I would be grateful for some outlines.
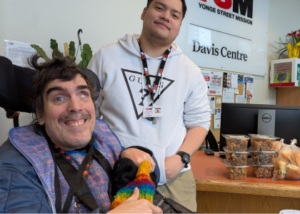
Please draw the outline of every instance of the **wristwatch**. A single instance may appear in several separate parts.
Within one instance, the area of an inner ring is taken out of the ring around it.
[[[181,151],[179,151],[175,154],[181,156],[181,161],[186,165],[183,167],[187,168],[188,166],[189,161],[190,163],[190,155],[188,153]]]

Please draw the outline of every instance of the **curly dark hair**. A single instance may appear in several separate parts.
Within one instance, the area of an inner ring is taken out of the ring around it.
[[[31,67],[32,67],[38,71],[33,80],[33,92],[32,111],[36,116],[43,117],[44,113],[44,105],[43,94],[47,84],[52,81],[58,79],[65,81],[70,81],[74,79],[79,73],[82,77],[86,82],[92,98],[95,108],[96,106],[95,102],[98,96],[98,92],[96,92],[96,88],[93,82],[72,60],[68,57],[56,57],[46,62],[39,64],[37,60],[41,57],[37,54],[36,54],[31,57],[28,61]],[[33,122],[36,127],[38,125],[38,121],[36,120]]]
[[[181,0],[182,4],[182,11],[183,15],[182,20],[184,19],[187,9],[186,3],[185,0]],[[147,8],[149,8],[150,4],[154,1],[152,0],[148,0],[147,3]]]

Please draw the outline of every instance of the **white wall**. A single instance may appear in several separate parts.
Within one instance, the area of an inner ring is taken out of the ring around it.
[[[43,0],[28,0],[24,1],[18,0],[0,0],[0,44],[6,39],[23,42],[40,44],[46,52],[48,56],[51,56],[50,41],[51,38],[56,39],[59,45],[59,49],[63,52],[63,42],[75,41],[77,50],[78,41],[77,38],[77,32],[80,27],[83,31],[81,38],[83,43],[89,43],[94,53],[102,47],[114,42],[127,33],[140,33],[142,28],[142,23],[140,16],[144,7],[146,6],[147,0],[62,0]],[[13,121],[6,118],[5,111],[0,107],[0,146],[7,138],[7,133],[13,126]],[[32,120],[32,114],[20,113],[20,125],[24,125],[29,124]],[[4,55],[4,46],[0,45],[0,55]],[[79,59],[80,55],[76,57]]]
[[[300,0],[270,0],[269,7],[269,13],[268,36],[268,46],[267,57],[269,64],[267,71],[267,75],[265,78],[259,77],[255,77],[255,86],[254,97],[251,103],[256,104],[276,104],[276,89],[272,88],[269,88],[269,71],[270,61],[273,60],[278,59],[278,54],[277,52],[282,46],[274,42],[279,42],[280,37],[284,42],[286,34],[299,29],[300,28],[299,24],[300,16],[299,10],[300,6]]]
[[[77,31],[80,27],[83,31],[81,37],[83,43],[89,43],[94,53],[103,46],[117,41],[117,39],[127,33],[141,33],[142,23],[140,16],[147,0],[65,0],[61,1],[55,0],[28,0],[24,1],[18,0],[0,0],[0,41],[6,39],[31,43],[41,44],[48,55],[51,55],[49,44],[50,38],[54,38],[58,41],[60,50],[63,51],[63,42],[75,41],[77,49]],[[275,43],[280,38],[284,39],[286,34],[293,30],[299,30],[300,12],[299,14],[300,0],[270,0],[269,11],[268,44],[268,62],[278,58],[276,51],[281,47]],[[269,73],[265,78],[261,77],[255,77],[255,86],[254,97],[251,103],[262,104],[276,104],[276,89],[269,89]],[[13,127],[13,121],[6,118],[4,110],[0,107],[0,144],[6,139],[9,129]],[[20,125],[24,125],[30,123],[32,119],[31,115],[22,113],[20,117]],[[0,48],[0,55],[4,55],[4,49]],[[265,69],[269,71],[269,67]]]

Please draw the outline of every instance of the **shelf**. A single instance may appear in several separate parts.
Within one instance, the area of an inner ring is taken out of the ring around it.
[[[272,83],[271,82],[270,87],[281,88],[293,87],[297,87],[294,82],[289,82],[291,83]]]

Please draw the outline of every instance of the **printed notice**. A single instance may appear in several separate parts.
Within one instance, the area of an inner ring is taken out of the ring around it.
[[[234,103],[234,89],[230,88],[224,88],[223,91],[223,103]]]
[[[247,103],[247,98],[242,95],[237,95],[236,98],[236,103]]]
[[[253,98],[254,84],[255,83],[246,83],[246,98]]]
[[[222,95],[222,86],[223,76],[223,72],[211,72],[210,77],[211,78],[210,85],[209,93],[207,94],[212,95]]]
[[[238,78],[238,83],[243,83],[243,77],[244,79],[243,75],[240,75],[239,73]]]
[[[210,84],[211,78],[210,77],[211,71],[206,70],[202,70],[202,74],[204,78],[207,85],[208,90],[207,93],[208,95],[210,88]]]
[[[227,88],[231,88],[232,82],[232,78],[231,80],[232,74],[231,73],[227,73]]]
[[[286,62],[288,63],[284,63],[274,64],[275,74],[274,83],[287,83],[291,82],[291,76],[292,66],[292,62]]]
[[[220,129],[221,125],[221,108],[215,108],[214,115],[214,129]]]
[[[254,79],[253,76],[244,76],[243,92],[243,96],[246,97],[246,84],[249,83],[254,83]]]
[[[27,61],[27,59],[31,56],[36,53],[35,49],[33,49],[30,45],[32,44],[27,43],[12,41],[8,40],[4,40],[5,42],[5,56],[12,61],[13,64],[16,65],[23,67],[30,67]]]
[[[231,77],[231,88],[235,88],[234,89],[238,88],[238,75],[236,74],[232,74]]]
[[[209,105],[210,105],[211,114],[214,114],[215,104],[215,97],[213,96],[208,96]]]

